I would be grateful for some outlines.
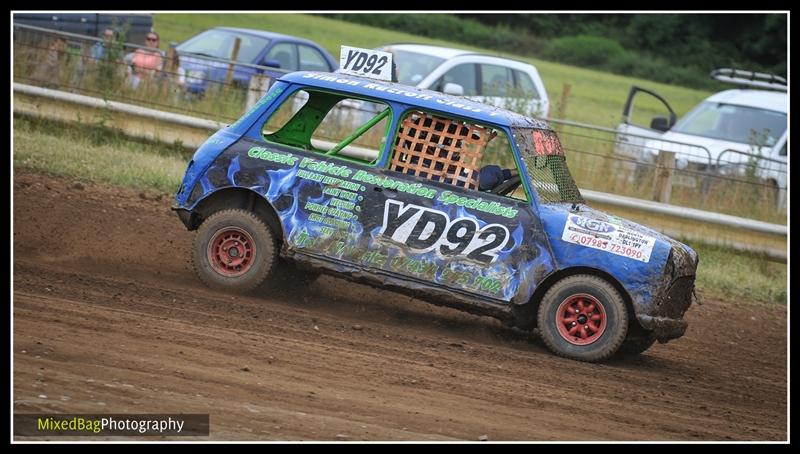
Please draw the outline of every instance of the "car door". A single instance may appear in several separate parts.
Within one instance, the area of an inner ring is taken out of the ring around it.
[[[471,97],[475,97],[479,95],[479,80],[478,65],[474,63],[462,63],[445,70],[442,75],[435,75],[442,69],[438,69],[425,78],[432,81],[429,86],[424,81],[419,84],[420,88],[428,88],[435,91],[444,92],[446,84],[454,84],[461,87],[463,96]]]
[[[297,71],[299,66],[299,59],[297,45],[289,42],[275,42],[272,46],[266,53],[260,64],[272,69],[264,71],[273,79],[277,79],[289,72]]]
[[[677,116],[664,98],[654,92],[644,88],[632,86],[624,106],[622,116],[622,121],[617,128],[617,135],[615,143],[615,153],[636,160],[640,158],[648,139],[659,138],[675,124]],[[652,117],[654,113],[658,115]]]
[[[367,249],[377,254],[384,270],[421,285],[463,292],[499,303],[530,297],[534,280],[530,274],[548,267],[549,255],[543,237],[541,225],[524,190],[518,198],[481,191],[478,180],[470,177],[480,173],[478,155],[470,152],[481,147],[480,140],[503,133],[505,142],[510,144],[507,133],[501,129],[472,123],[442,114],[412,110],[400,118],[396,136],[386,158],[386,167],[369,169],[369,181],[365,181],[369,222],[365,226],[365,232],[369,232]],[[509,144],[508,155],[496,163],[519,169]]]
[[[298,70],[298,58],[297,45],[292,43],[284,42],[278,42],[269,50],[264,59],[268,66],[273,66],[287,72]]]
[[[302,44],[298,44],[299,70],[302,71],[309,71],[330,72],[332,69],[320,51],[310,46]]]
[[[456,118],[441,118],[412,128],[405,114],[394,120],[406,107],[394,103],[363,126],[363,135],[348,125],[346,103],[353,97],[331,89],[319,90],[308,88],[300,103],[287,96],[262,127],[262,139],[245,138],[232,148],[228,164],[219,168],[220,177],[259,191],[271,202],[283,227],[286,253],[302,260],[315,261],[342,272],[390,276],[417,287],[439,292],[443,289],[501,303],[529,297],[533,281],[528,274],[543,271],[539,265],[547,255],[545,246],[536,243],[544,238],[528,198],[518,199],[478,191],[473,172],[478,162],[470,158],[473,143],[489,138],[488,132],[471,126]],[[444,171],[444,165],[431,164],[444,148],[461,170]],[[429,170],[409,172],[412,161],[428,161]],[[512,151],[509,159],[497,163],[504,165],[517,165]],[[413,115],[431,115],[411,109]],[[364,142],[357,142],[354,136],[364,137]],[[382,103],[377,97],[369,102]],[[342,105],[341,113],[333,109]]]
[[[529,116],[538,117],[547,117],[549,114],[549,101],[545,90],[537,74],[535,74],[539,87],[537,89],[537,84],[529,72],[513,69],[514,82],[516,89],[516,93],[525,100],[526,104],[522,104],[526,107],[524,113]]]
[[[527,102],[519,98],[514,97],[515,91],[513,75],[511,68],[499,65],[482,63],[478,64],[479,84],[479,96],[476,101],[502,108],[518,112],[525,109]]]

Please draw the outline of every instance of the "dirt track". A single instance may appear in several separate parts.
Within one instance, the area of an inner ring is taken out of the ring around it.
[[[495,321],[429,305],[414,299],[325,276],[301,294],[236,297],[209,291],[198,282],[188,263],[192,236],[169,210],[170,199],[143,198],[135,191],[91,185],[75,189],[73,182],[15,170],[14,187],[13,363],[15,412],[108,413],[211,413],[211,439],[312,440],[477,440],[482,434],[493,440],[787,440],[786,307],[710,299],[688,311],[689,328],[685,337],[665,345],[656,345],[641,357],[595,365],[556,358],[540,343]]]

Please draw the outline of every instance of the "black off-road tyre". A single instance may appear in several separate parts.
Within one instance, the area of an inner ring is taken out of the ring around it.
[[[252,212],[239,209],[231,209],[217,212],[205,219],[198,229],[194,240],[192,256],[194,269],[200,280],[210,288],[236,293],[246,293],[252,291],[274,274],[278,263],[278,249],[275,235],[261,218]]]
[[[582,274],[567,277],[555,283],[545,294],[539,306],[537,321],[537,327],[543,341],[553,353],[566,358],[589,362],[598,362],[607,359],[616,353],[626,338],[628,330],[628,310],[620,293],[607,281],[597,276]]]

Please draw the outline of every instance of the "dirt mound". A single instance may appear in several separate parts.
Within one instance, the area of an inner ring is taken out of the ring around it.
[[[641,357],[595,365],[560,359],[547,352],[542,343],[495,321],[425,304],[412,298],[324,276],[300,294],[265,291],[258,297],[231,296],[205,289],[190,270],[189,253],[192,236],[169,209],[170,198],[15,170],[14,191],[14,412],[211,413],[211,439],[318,440],[476,440],[485,435],[490,440],[781,440],[787,439],[786,308],[744,302],[711,300],[688,311],[689,329],[683,339],[655,346]]]

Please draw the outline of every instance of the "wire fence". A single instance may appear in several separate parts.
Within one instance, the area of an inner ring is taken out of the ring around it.
[[[573,176],[583,188],[779,223],[786,223],[786,195],[788,188],[788,167],[785,157],[767,157],[755,146],[748,151],[727,150],[715,156],[708,149],[694,145],[638,135],[614,129],[556,119],[549,119],[562,141]],[[113,100],[225,122],[233,122],[245,112],[253,75],[276,74],[276,68],[258,66],[237,61],[194,55],[181,55],[171,47],[167,52],[115,40],[106,41],[102,39],[15,24],[13,42],[13,81]],[[372,102],[340,102],[338,118],[348,124],[369,118],[378,110]],[[256,100],[266,87],[259,88]]]

